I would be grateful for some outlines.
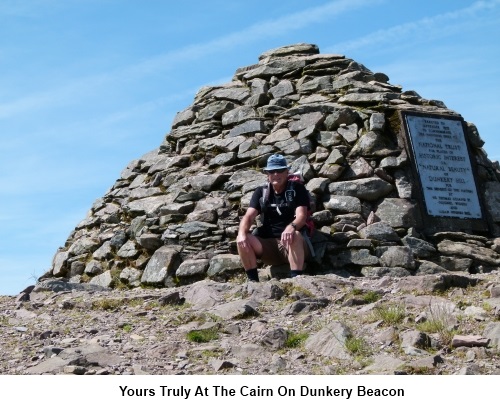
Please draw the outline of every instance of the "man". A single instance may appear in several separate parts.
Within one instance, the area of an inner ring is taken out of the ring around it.
[[[264,171],[268,176],[269,185],[266,198],[263,200],[264,188],[259,186],[253,193],[249,207],[241,220],[236,241],[239,255],[249,280],[258,282],[257,259],[261,259],[265,264],[274,265],[289,263],[291,271],[290,276],[294,277],[301,274],[308,251],[307,244],[300,232],[301,228],[306,224],[307,214],[309,206],[309,199],[307,191],[302,184],[295,182],[293,189],[288,188],[289,167],[285,158],[281,155],[276,154],[269,157]],[[264,217],[262,226],[258,228],[257,234],[250,233],[250,228],[259,214]]]

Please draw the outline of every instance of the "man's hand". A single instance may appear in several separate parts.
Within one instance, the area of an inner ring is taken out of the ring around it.
[[[295,229],[290,225],[288,225],[285,229],[281,235],[281,241],[284,245],[284,246],[288,248],[293,242],[295,235]]]
[[[238,234],[236,240],[237,244],[240,249],[249,250],[250,246],[248,242],[247,234],[246,233],[244,234]]]
[[[255,208],[249,207],[247,210],[240,223],[238,234],[236,240],[238,249],[242,249],[246,251],[249,251],[251,247],[248,241],[248,235],[251,225],[259,213]]]

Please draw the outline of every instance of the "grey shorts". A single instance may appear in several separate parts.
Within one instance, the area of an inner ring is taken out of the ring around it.
[[[289,264],[288,255],[288,250],[279,238],[264,238],[257,236],[257,239],[261,242],[263,250],[263,254],[259,258],[264,264],[269,265]],[[304,258],[307,259],[309,255],[309,248],[304,238],[303,242],[304,248]]]

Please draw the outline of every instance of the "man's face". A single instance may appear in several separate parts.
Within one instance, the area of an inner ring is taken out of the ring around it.
[[[288,169],[284,168],[286,169],[269,170],[267,173],[269,181],[272,184],[273,188],[279,192],[282,192],[286,186],[288,174]]]

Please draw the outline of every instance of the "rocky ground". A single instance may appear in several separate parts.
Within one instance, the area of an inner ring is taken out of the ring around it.
[[[344,278],[333,275],[321,276],[301,276],[297,278],[248,283],[241,278],[222,283],[206,279],[191,285],[165,289],[106,290],[101,287],[52,280],[43,282],[19,295],[0,297],[0,374],[111,374],[120,375],[143,374],[289,374],[500,374],[500,273],[494,272],[476,275],[452,273],[398,278],[380,277]]]

